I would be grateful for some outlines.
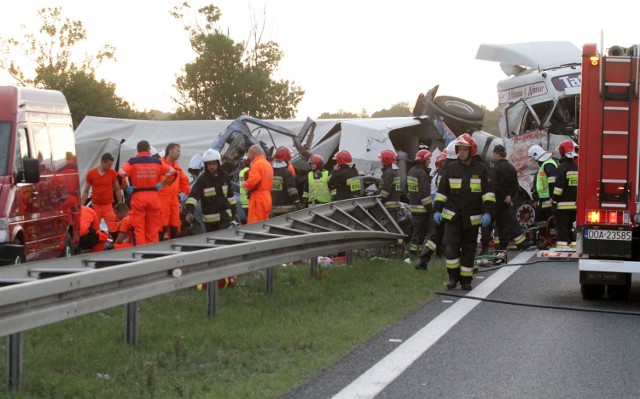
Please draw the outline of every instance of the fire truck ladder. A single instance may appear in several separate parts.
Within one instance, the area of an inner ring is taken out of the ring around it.
[[[601,64],[602,74],[601,96],[602,100],[602,123],[600,171],[600,206],[627,209],[630,196],[629,167],[630,158],[631,124],[632,119],[631,110],[632,101],[637,94],[636,89],[637,74],[633,67],[632,57],[626,56],[603,56]]]

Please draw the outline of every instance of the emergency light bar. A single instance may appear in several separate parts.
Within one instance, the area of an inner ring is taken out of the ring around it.
[[[592,210],[587,210],[586,215],[586,219],[587,223],[594,224],[622,225],[630,225],[630,213],[626,211]]]

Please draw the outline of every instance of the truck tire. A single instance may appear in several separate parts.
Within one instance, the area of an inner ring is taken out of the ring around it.
[[[20,249],[19,249],[14,259],[13,264],[22,264],[26,262],[26,258],[24,250],[24,248]],[[13,242],[13,244],[21,246],[23,245],[19,238],[16,238]]]
[[[601,299],[604,294],[605,290],[605,286],[601,284],[581,284],[581,292],[583,299],[588,300],[597,300]]]
[[[624,301],[628,300],[628,298],[630,291],[630,285],[607,285],[607,292],[609,299],[614,300]]]
[[[426,95],[424,99],[426,106],[426,113],[429,115],[434,115],[443,117],[444,121],[451,130],[457,135],[482,129],[482,122],[484,118],[484,112],[480,107],[469,101],[457,97],[447,96],[438,96],[433,99]]]

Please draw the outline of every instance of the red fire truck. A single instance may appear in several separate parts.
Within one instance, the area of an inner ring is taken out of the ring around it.
[[[606,291],[610,299],[627,299],[630,290],[632,273],[640,273],[640,195],[638,183],[640,166],[639,117],[639,69],[638,46],[627,48],[612,46],[605,55],[599,53],[596,44],[587,44],[583,46],[579,147],[579,171],[576,228],[581,290],[584,299],[600,299]]]

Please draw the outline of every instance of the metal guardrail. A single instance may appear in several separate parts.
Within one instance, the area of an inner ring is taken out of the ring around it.
[[[128,341],[136,342],[135,306],[129,306],[136,301],[228,277],[268,268],[267,278],[275,265],[353,249],[372,248],[391,244],[404,237],[404,233],[388,213],[376,196],[341,201],[299,211],[261,222],[216,232],[167,241],[156,244],[0,268],[0,301],[0,335],[9,335],[8,385],[14,389],[20,386],[22,340],[20,332],[125,304],[132,315],[128,315]]]

